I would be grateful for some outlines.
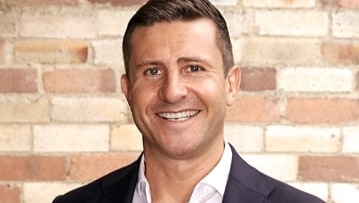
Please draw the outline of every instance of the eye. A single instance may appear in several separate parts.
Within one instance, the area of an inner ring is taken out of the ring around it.
[[[203,68],[201,66],[197,65],[190,65],[189,67],[188,65],[187,71],[190,72],[198,72],[203,70]]]
[[[158,68],[150,68],[148,69],[143,73],[147,76],[152,76],[161,75],[162,73],[162,71]]]

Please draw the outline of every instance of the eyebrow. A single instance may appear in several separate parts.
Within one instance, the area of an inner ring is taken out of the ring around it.
[[[207,66],[211,66],[210,65],[207,61],[207,60],[204,59],[199,57],[180,57],[177,61],[178,63],[183,62],[196,62],[206,64]]]
[[[146,60],[140,63],[135,66],[136,69],[140,69],[142,67],[150,65],[163,65],[163,63],[161,61],[157,60],[150,60],[146,61]]]
[[[198,57],[181,57],[177,59],[177,63],[183,63],[194,62],[204,64],[207,66],[212,67],[208,61],[202,58]],[[136,65],[136,69],[139,69],[145,66],[152,65],[159,65],[164,66],[164,63],[160,60],[144,60],[144,61]]]

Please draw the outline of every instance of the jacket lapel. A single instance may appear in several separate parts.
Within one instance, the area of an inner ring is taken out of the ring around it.
[[[275,185],[268,179],[254,168],[246,163],[238,154],[231,145],[232,153],[232,160],[230,172],[224,195],[223,199],[223,203],[235,203],[239,202],[252,203],[264,202],[266,197],[274,190]],[[139,157],[135,162],[104,177],[102,184],[102,192],[92,194],[86,198],[86,203],[131,203],[137,182],[140,159]]]
[[[102,182],[102,190],[101,194],[99,198],[93,197],[89,197],[89,201],[85,203],[95,202],[100,203],[132,203],[133,194],[137,183],[139,166],[140,162],[140,157],[135,162],[110,174],[105,177]],[[92,201],[96,199],[98,201]]]
[[[229,176],[224,195],[223,200],[224,203],[232,203],[243,202],[247,203],[256,202],[264,202],[266,197],[272,192],[275,186],[272,182],[254,168],[246,163],[238,154],[231,145],[232,153],[232,162]]]

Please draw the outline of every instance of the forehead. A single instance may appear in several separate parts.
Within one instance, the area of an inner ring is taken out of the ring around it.
[[[160,55],[164,58],[166,55],[187,54],[220,54],[220,52],[216,42],[217,37],[215,24],[211,20],[204,18],[188,21],[177,21],[156,23],[150,26],[141,26],[136,28],[133,33],[131,41],[131,58],[135,59],[141,56]]]
[[[143,32],[144,30],[149,31],[158,31],[158,29],[165,28],[173,28],[173,29],[186,27],[191,29],[196,30],[195,28],[197,28],[202,31],[206,31],[208,32],[215,31],[215,24],[211,19],[203,17],[189,20],[176,20],[168,21],[156,22],[150,25],[146,25],[142,26],[140,25],[135,28],[132,35],[135,35],[136,32]],[[205,30],[201,29],[204,28]]]

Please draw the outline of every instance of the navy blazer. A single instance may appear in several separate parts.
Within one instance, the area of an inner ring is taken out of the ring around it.
[[[223,203],[323,203],[325,202],[316,197],[296,189],[284,183],[267,176],[246,163],[231,146],[233,155],[230,172],[223,199]],[[133,196],[137,181],[140,161],[140,158],[133,163],[127,166],[102,177],[89,184],[76,189],[67,193],[67,194],[56,197],[53,203],[132,203]]]

